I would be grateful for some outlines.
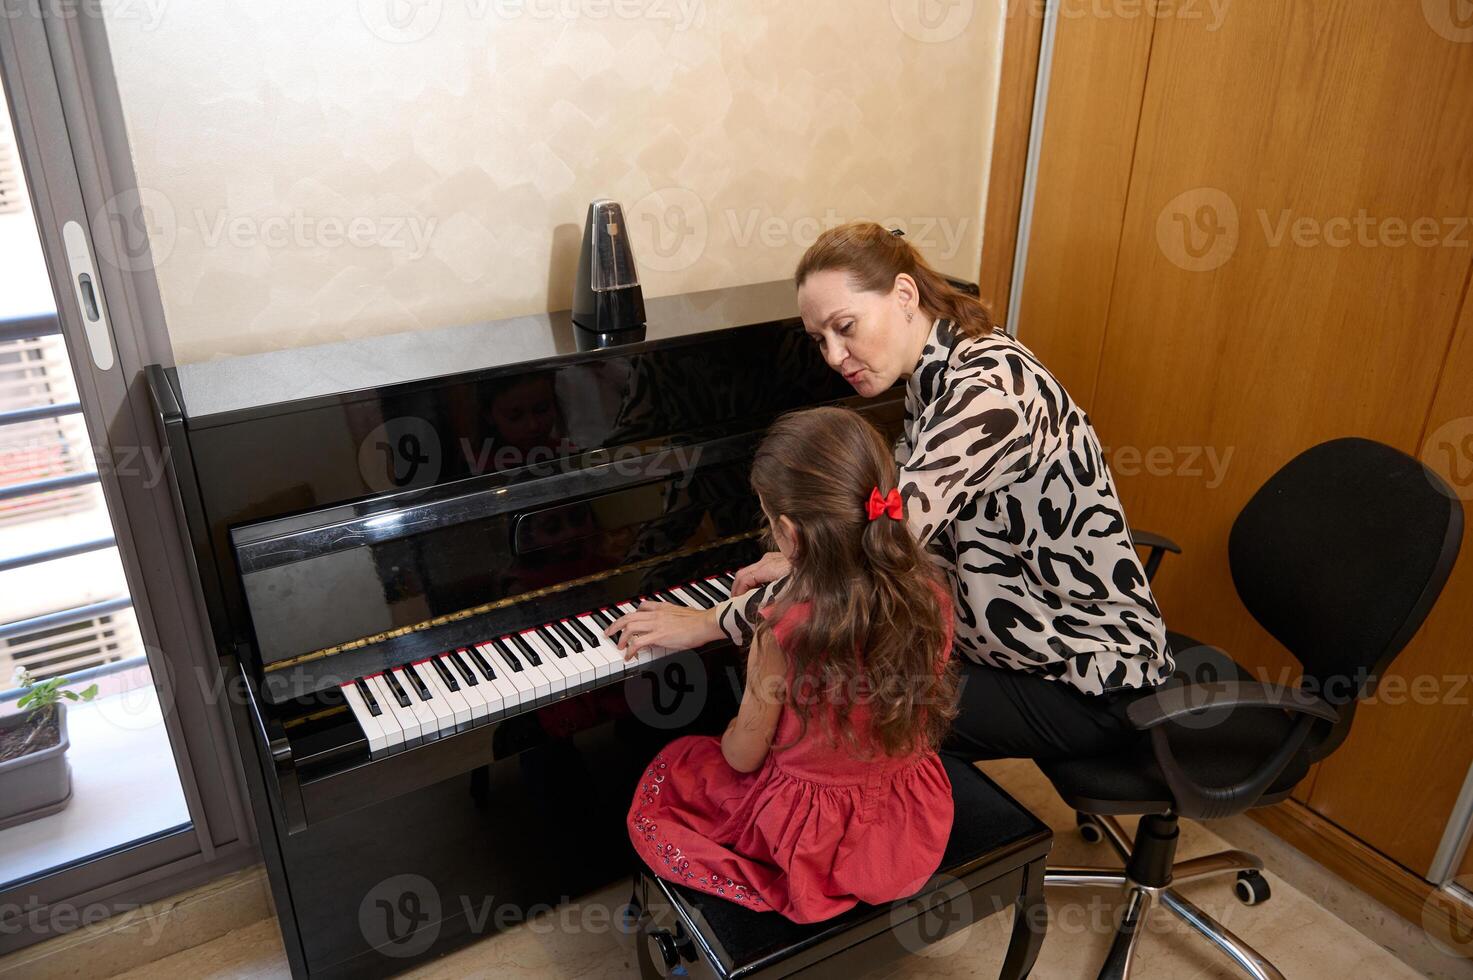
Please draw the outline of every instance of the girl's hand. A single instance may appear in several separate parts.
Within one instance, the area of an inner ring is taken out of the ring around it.
[[[736,574],[731,593],[733,597],[739,596],[751,590],[785,577],[791,572],[790,561],[779,552],[769,552],[758,561],[739,570]]]
[[[628,662],[644,649],[654,647],[677,651],[696,648],[725,637],[717,621],[718,609],[693,609],[662,602],[644,601],[634,612],[620,617],[605,630],[604,635],[611,638],[618,634],[617,643]]]

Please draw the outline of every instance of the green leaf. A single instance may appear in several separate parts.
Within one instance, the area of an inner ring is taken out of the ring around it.
[[[82,691],[80,697],[82,701],[89,701],[96,697],[99,689],[97,684],[95,683]]]
[[[33,690],[18,698],[17,706],[23,708],[35,699],[35,694]]]
[[[69,691],[61,691],[60,694],[70,700],[75,701],[81,700],[76,693]]]

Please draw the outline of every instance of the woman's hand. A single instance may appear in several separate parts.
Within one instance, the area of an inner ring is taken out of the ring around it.
[[[606,629],[604,635],[611,638],[618,634],[616,641],[628,662],[644,649],[654,647],[677,651],[696,648],[725,636],[717,621],[718,609],[693,609],[662,602],[645,601],[633,612],[620,617]]]
[[[733,597],[739,596],[751,590],[785,577],[791,572],[790,561],[779,552],[769,552],[755,563],[742,568],[736,574],[731,593]]]

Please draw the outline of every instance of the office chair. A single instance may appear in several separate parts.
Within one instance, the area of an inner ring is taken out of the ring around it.
[[[1119,886],[1125,890],[1125,907],[1099,978],[1127,978],[1146,916],[1158,902],[1214,943],[1253,978],[1282,980],[1282,974],[1252,948],[1179,894],[1173,884],[1236,872],[1235,893],[1247,905],[1265,901],[1271,894],[1258,857],[1236,849],[1176,862],[1179,818],[1218,819],[1285,800],[1313,763],[1331,754],[1347,737],[1358,700],[1370,695],[1383,673],[1423,623],[1450,574],[1461,543],[1463,516],[1459,502],[1438,476],[1407,455],[1372,440],[1345,438],[1318,445],[1285,464],[1246,504],[1231,528],[1227,549],[1233,583],[1248,612],[1301,663],[1304,677],[1293,688],[1258,682],[1223,653],[1183,634],[1168,632],[1178,668],[1170,681],[1128,705],[1127,720],[1142,736],[1119,754],[1037,763],[1062,797],[1074,810],[1086,840],[1108,840],[1124,863],[1123,868],[1050,868],[1044,883],[1057,886]],[[1146,566],[1154,572],[1163,552],[1179,550],[1166,539],[1137,534],[1136,543],[1153,551]],[[1116,817],[1127,814],[1142,815],[1132,843]]]

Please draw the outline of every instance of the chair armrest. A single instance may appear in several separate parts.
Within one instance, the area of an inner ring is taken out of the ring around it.
[[[1256,804],[1303,746],[1313,727],[1319,722],[1336,723],[1341,717],[1337,709],[1310,693],[1296,689],[1244,681],[1227,681],[1210,683],[1174,685],[1133,702],[1127,709],[1127,719],[1135,729],[1150,732],[1153,754],[1172,795],[1175,813],[1197,819],[1212,819],[1235,815]],[[1239,708],[1269,708],[1286,710],[1298,718],[1287,738],[1255,771],[1235,784],[1224,786],[1204,786],[1196,782],[1176,758],[1168,736],[1170,720],[1190,725],[1194,714],[1200,720],[1196,726],[1200,730],[1217,725],[1206,712],[1221,712]]]
[[[1148,548],[1149,552],[1144,568],[1148,583],[1152,580],[1166,552],[1179,554],[1183,551],[1178,544],[1167,537],[1150,532],[1131,528],[1130,533],[1134,546]]]
[[[1234,680],[1169,686],[1129,704],[1126,717],[1135,729],[1145,731],[1164,723],[1207,710],[1239,708],[1278,708],[1297,714],[1313,716],[1333,723],[1340,719],[1339,711],[1318,697],[1302,690],[1255,682]]]

